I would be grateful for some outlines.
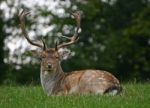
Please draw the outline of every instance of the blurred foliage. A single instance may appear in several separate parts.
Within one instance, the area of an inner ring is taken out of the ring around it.
[[[70,49],[76,52],[76,55],[70,59],[62,62],[62,66],[65,71],[69,71],[90,68],[106,70],[111,72],[115,75],[121,80],[125,81],[126,80],[133,80],[142,81],[150,79],[150,22],[149,24],[150,18],[150,4],[149,0],[106,0],[105,2],[100,0],[80,0],[76,1],[71,1],[71,5],[68,9],[64,7],[66,13],[71,11],[80,10],[83,12],[81,24],[82,31],[80,34],[80,40],[76,45],[72,45]],[[32,63],[26,64],[22,66],[19,70],[15,69],[15,65],[8,64],[3,62],[5,50],[3,49],[4,45],[3,42],[7,35],[3,29],[3,27],[6,23],[7,25],[12,24],[15,26],[18,24],[9,22],[13,22],[13,18],[16,22],[17,18],[15,15],[14,17],[5,22],[1,16],[0,18],[1,22],[0,25],[0,29],[2,34],[0,38],[0,70],[5,70],[0,72],[0,77],[1,81],[8,83],[10,79],[18,83],[23,84],[35,83],[39,82],[39,65]],[[52,35],[55,36],[60,32],[63,32],[64,25],[70,25],[74,25],[73,20],[69,17],[64,17],[60,18],[59,16],[53,14],[53,13],[46,10],[39,9],[38,7],[34,7],[39,11],[41,16],[47,16],[50,14],[53,18],[49,24],[49,25],[54,24],[57,26],[52,30]],[[49,46],[54,46],[53,43],[54,37],[45,36],[44,38]],[[70,34],[73,34],[73,27],[71,26],[70,29]],[[74,9],[75,5],[78,9]],[[7,64],[7,68],[3,69]]]

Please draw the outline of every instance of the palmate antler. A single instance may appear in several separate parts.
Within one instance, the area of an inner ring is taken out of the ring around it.
[[[44,50],[46,49],[46,44],[45,43],[41,38],[41,40],[43,44],[44,45],[42,45],[38,43],[36,43],[31,40],[30,39],[27,32],[25,28],[25,17],[29,14],[31,13],[28,11],[23,10],[19,15],[20,22],[20,26],[22,31],[23,36],[26,38],[29,43],[40,48]]]
[[[68,46],[72,44],[73,44],[78,41],[79,37],[78,34],[80,26],[81,15],[79,11],[73,13],[72,14],[74,17],[76,21],[77,27],[77,28],[73,36],[72,37],[60,36],[65,38],[71,41],[64,43],[63,43],[59,45],[56,44],[56,46],[58,49],[61,48]]]

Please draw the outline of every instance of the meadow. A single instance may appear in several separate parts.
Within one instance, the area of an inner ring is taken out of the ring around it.
[[[148,83],[125,83],[127,84],[123,84],[123,91],[121,95],[113,96],[103,95],[105,96],[97,95],[78,95],[60,96],[47,96],[43,91],[41,87],[42,86],[0,86],[0,108],[150,108],[150,84]]]

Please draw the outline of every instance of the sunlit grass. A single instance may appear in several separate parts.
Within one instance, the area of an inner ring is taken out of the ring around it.
[[[74,95],[66,96],[49,96],[49,97],[45,95],[41,87],[39,86],[12,86],[0,86],[0,108],[150,108],[150,84],[146,83],[140,83],[138,84],[124,84],[123,87],[123,92],[121,95],[113,96],[109,96],[89,95],[82,95],[78,96]]]

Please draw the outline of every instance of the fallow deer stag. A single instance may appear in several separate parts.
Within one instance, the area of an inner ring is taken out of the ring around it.
[[[78,33],[80,26],[80,21],[81,17],[79,12],[72,13],[72,15],[73,15],[77,25],[77,29],[76,29],[74,34],[72,37],[68,37],[64,36],[62,36],[66,38],[70,41],[63,43],[59,44],[56,44],[55,48],[47,48],[43,40],[41,40],[42,44],[36,43],[38,42],[33,42],[29,37],[26,30],[25,29],[25,17],[30,13],[24,10],[20,13],[19,17],[20,21],[20,25],[23,35],[29,43],[40,48],[41,48],[41,52],[39,52],[35,51],[34,54],[41,58],[41,67],[40,78],[42,87],[48,96],[49,95],[54,95],[81,94],[87,94],[91,93],[96,94],[111,94],[116,95],[114,94],[119,94],[121,90],[121,87],[119,82],[117,78],[110,73],[102,70],[97,70],[89,69],[74,71],[66,73],[62,70],[60,62],[65,54],[58,51],[61,47],[62,48],[66,47],[77,42],[79,38]]]

